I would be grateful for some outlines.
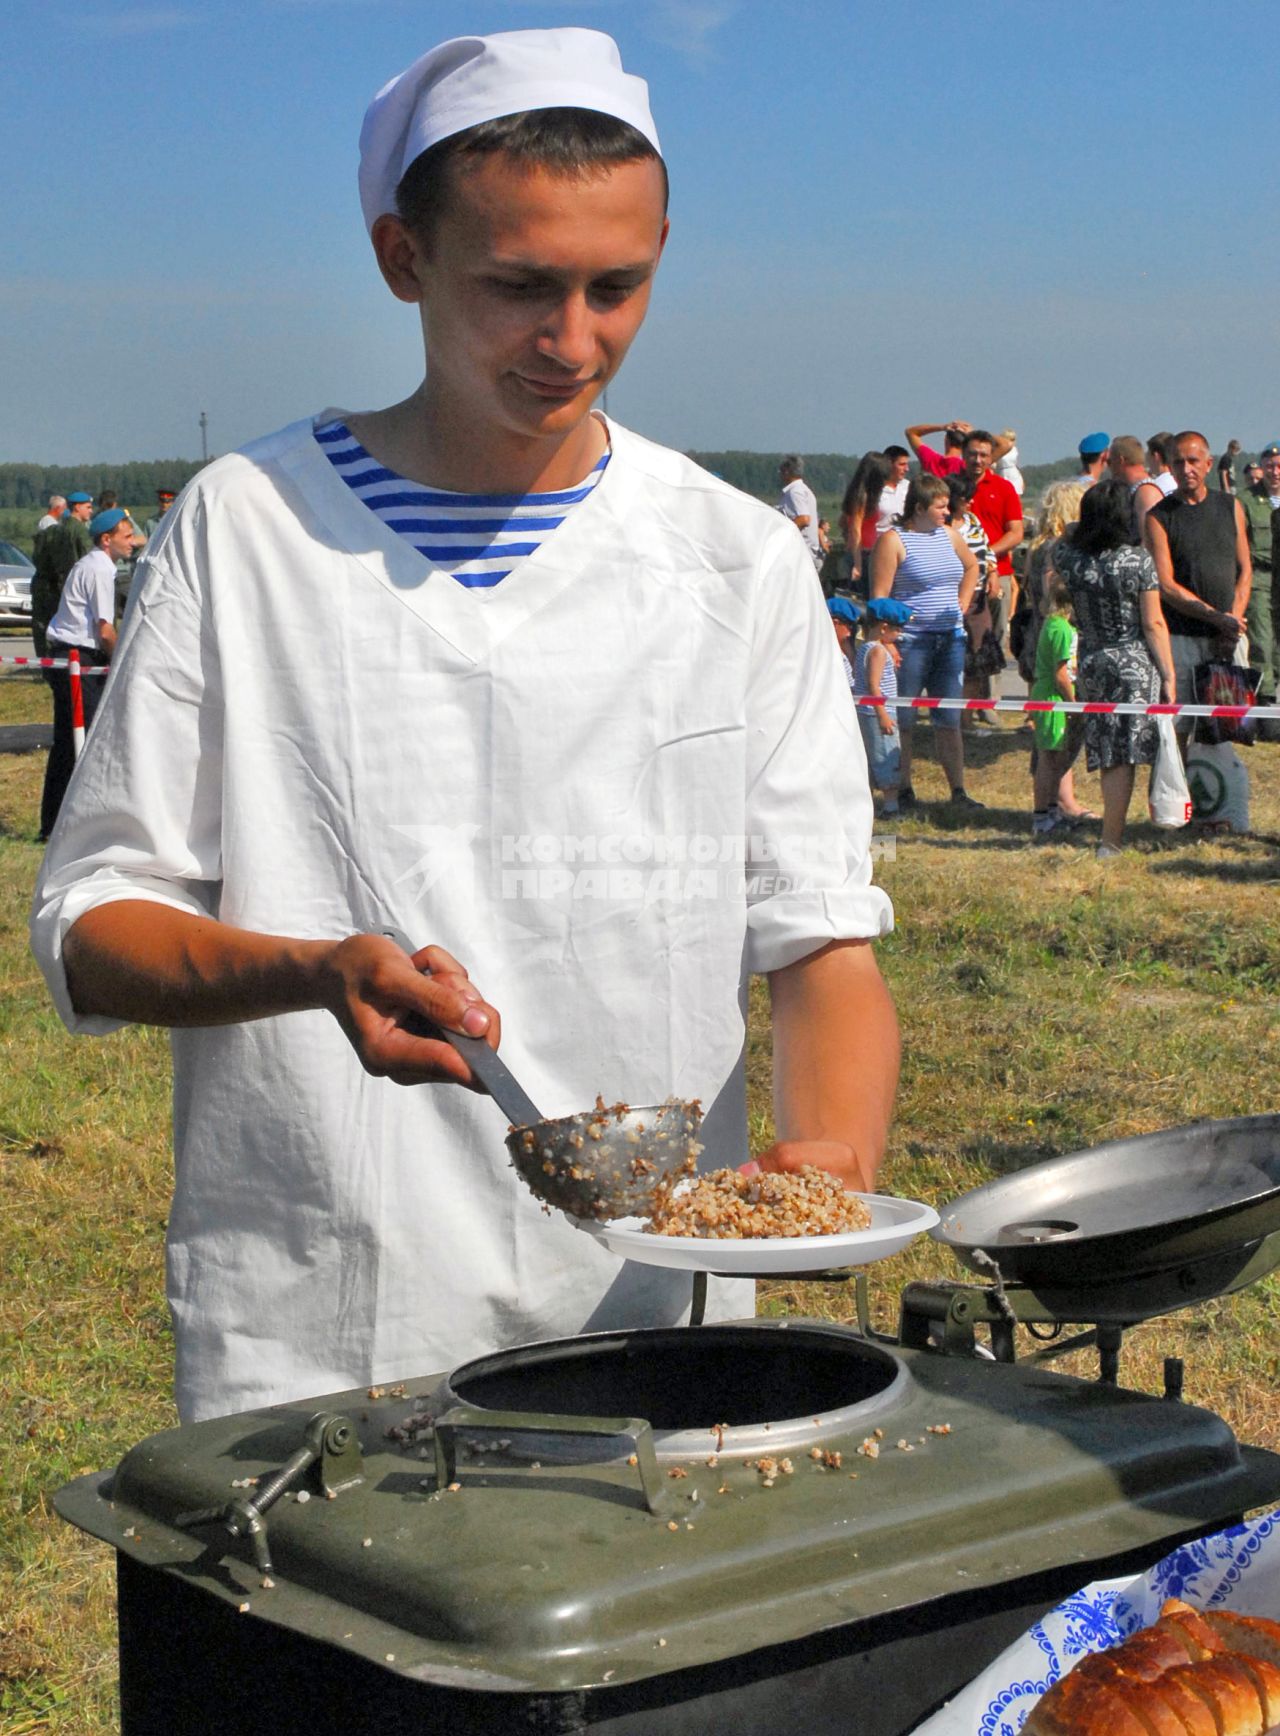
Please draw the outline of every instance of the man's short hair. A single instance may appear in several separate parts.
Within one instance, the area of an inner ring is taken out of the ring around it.
[[[1173,453],[1175,436],[1167,431],[1162,431],[1148,438],[1147,449],[1152,452],[1166,467]]]
[[[961,450],[966,436],[958,430],[949,426],[943,430],[944,442],[944,450]]]
[[[65,507],[67,504],[66,498],[62,494],[54,493],[49,496],[47,504],[50,510],[59,506]]]
[[[1205,436],[1197,430],[1188,429],[1180,432],[1173,437],[1173,449],[1176,455],[1177,449],[1184,440],[1197,440],[1205,447],[1206,451],[1211,451],[1210,446]]]
[[[886,446],[883,450],[885,457],[892,461],[902,458],[911,458],[908,450],[900,445],[894,444]]]
[[[1141,442],[1135,435],[1121,435],[1112,441],[1110,451],[1113,460],[1122,465],[1144,465],[1145,450]]]
[[[779,467],[781,471],[791,478],[800,478],[803,474],[803,459],[799,456],[792,453],[781,458]]]
[[[420,239],[429,242],[438,219],[447,206],[453,173],[465,164],[475,165],[484,158],[501,152],[529,167],[537,167],[567,179],[588,178],[627,162],[653,159],[662,171],[665,208],[669,186],[665,164],[648,139],[629,123],[593,110],[559,107],[526,111],[484,122],[443,139],[418,156],[405,172],[396,189],[396,208],[404,224]]]
[[[994,437],[990,431],[978,428],[973,428],[964,436],[963,448],[966,452],[972,444],[985,443],[994,449],[995,443]]]

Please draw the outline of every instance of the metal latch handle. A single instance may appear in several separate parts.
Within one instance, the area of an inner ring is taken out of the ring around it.
[[[264,1514],[319,1461],[321,1468],[321,1484],[326,1494],[332,1494],[361,1480],[363,1464],[356,1427],[345,1415],[317,1412],[307,1424],[303,1444],[249,1496],[236,1496],[227,1505],[178,1514],[173,1523],[182,1530],[220,1522],[232,1538],[249,1537],[257,1568],[264,1577],[273,1572]]]
[[[571,1463],[599,1463],[625,1456],[629,1464],[633,1459],[648,1511],[656,1516],[666,1511],[670,1499],[657,1462],[651,1425],[645,1418],[614,1418],[500,1411],[456,1405],[436,1420],[434,1431],[437,1490],[445,1489],[458,1479],[458,1436],[480,1434],[508,1445],[516,1438],[537,1449],[538,1444],[569,1440],[584,1447],[584,1455]]]

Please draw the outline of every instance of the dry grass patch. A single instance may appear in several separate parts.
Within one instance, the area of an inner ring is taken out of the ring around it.
[[[1024,739],[1010,730],[969,740],[971,790],[991,806],[958,819],[939,808],[897,823],[897,857],[878,868],[897,905],[899,928],[880,952],[901,1013],[905,1047],[902,1088],[883,1187],[939,1203],[1007,1171],[1080,1146],[1193,1118],[1257,1112],[1275,1105],[1263,1090],[1278,1025],[1280,748],[1259,746],[1249,757],[1258,837],[1207,844],[1135,824],[1133,854],[1099,865],[1088,840],[1032,847]],[[172,1423],[171,1350],[162,1293],[162,1243],[169,1193],[167,1044],[157,1033],[122,1033],[105,1042],[72,1041],[59,1028],[25,948],[26,905],[39,856],[32,838],[44,755],[0,756],[0,1261],[8,1278],[0,1302],[0,1730],[99,1736],[114,1729],[111,1559],[50,1515],[50,1493],[77,1472],[111,1464],[141,1436]],[[1165,1354],[1186,1357],[1188,1398],[1221,1411],[1244,1438],[1280,1449],[1276,1320],[1280,1282],[1274,1275],[1244,1294],[1153,1322],[1126,1337],[1123,1382],[1157,1392]],[[882,1330],[895,1324],[898,1290],[909,1278],[959,1275],[950,1255],[927,1239],[873,1271],[874,1318]],[[757,1150],[772,1139],[766,994],[754,984],[747,1051],[751,1140]],[[851,1320],[849,1286],[777,1283],[763,1288],[762,1308]],[[916,785],[924,796],[944,793],[926,749]],[[1097,779],[1079,776],[1080,797],[1098,807]],[[1066,1365],[1091,1376],[1094,1359],[1084,1354]],[[28,685],[27,706],[43,703],[44,690]]]
[[[0,725],[35,723],[52,723],[52,694],[40,674],[12,670],[0,665]],[[14,655],[0,638],[0,656]]]

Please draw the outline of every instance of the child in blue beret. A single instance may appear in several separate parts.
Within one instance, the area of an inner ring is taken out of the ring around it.
[[[872,785],[883,793],[882,814],[889,816],[899,813],[898,790],[901,772],[899,731],[895,711],[886,701],[897,699],[896,664],[893,647],[913,611],[903,603],[891,598],[872,598],[865,606],[865,617],[862,624],[863,640],[857,651],[854,669],[854,698],[874,699],[875,703],[858,703],[858,713]]]

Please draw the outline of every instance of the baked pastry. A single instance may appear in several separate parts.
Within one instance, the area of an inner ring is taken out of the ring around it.
[[[1179,1599],[1166,1601],[1156,1623],[1117,1646],[1083,1658],[1035,1704],[1024,1726],[1024,1736],[1261,1736],[1280,1729],[1280,1623],[1221,1611],[1199,1612]]]

